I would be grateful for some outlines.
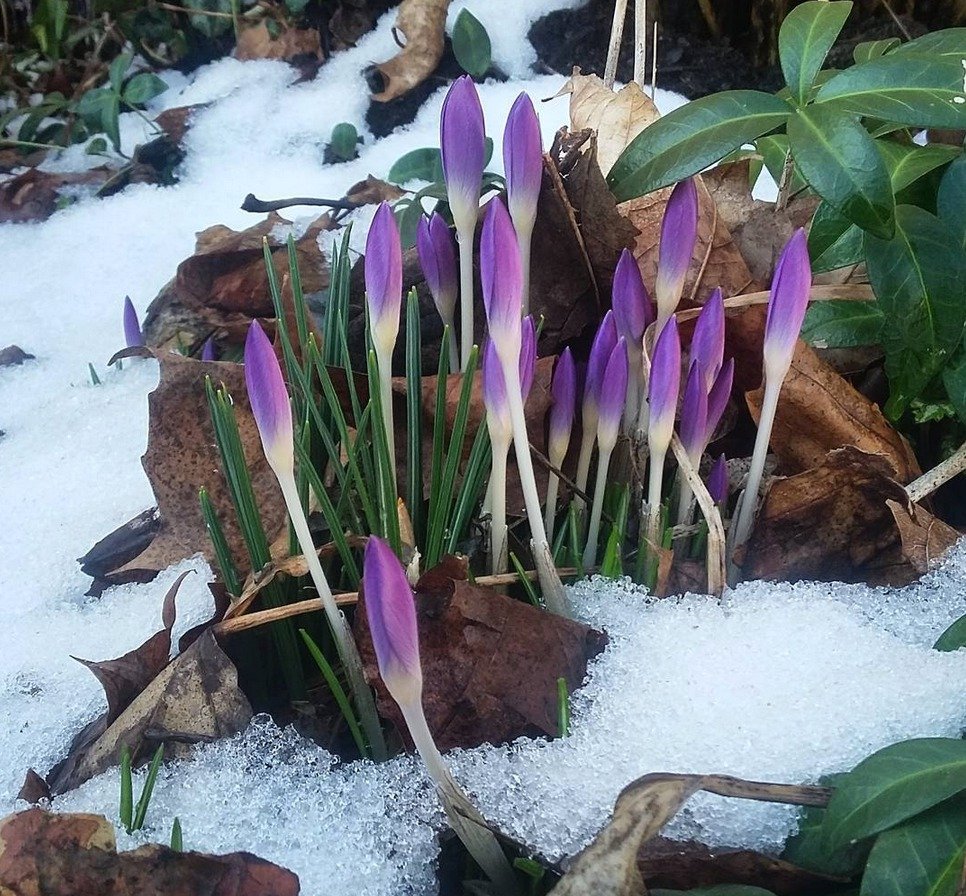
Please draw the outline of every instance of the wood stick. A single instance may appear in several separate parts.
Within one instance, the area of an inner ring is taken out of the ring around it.
[[[608,50],[603,77],[604,84],[608,89],[613,89],[620,50],[627,5],[627,0],[616,0]]]
[[[914,503],[918,503],[938,488],[959,474],[966,470],[966,443],[964,443],[953,455],[905,486],[905,490],[910,500]]]

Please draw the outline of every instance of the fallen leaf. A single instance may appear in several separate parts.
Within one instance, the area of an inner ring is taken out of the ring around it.
[[[392,203],[406,195],[406,191],[395,185],[368,174],[366,179],[356,183],[347,190],[345,196],[345,200],[361,205],[378,204],[384,201]]]
[[[894,566],[898,538],[895,524],[886,504],[887,499],[903,501],[905,492],[895,480],[893,468],[886,457],[847,446],[828,453],[819,464],[797,475],[772,480],[741,563],[743,579],[843,581],[847,582],[868,581],[877,566]],[[905,582],[914,577],[907,568]],[[890,577],[900,572],[891,568]]]
[[[187,106],[174,107],[163,111],[156,116],[154,123],[177,145],[181,144],[190,126],[192,117],[197,111],[207,108],[209,104],[205,103],[200,103]]]
[[[300,29],[275,21],[278,33],[273,35],[269,29],[267,19],[262,19],[258,24],[241,29],[238,35],[233,56],[237,59],[245,61],[261,59],[282,60],[287,61],[299,56],[311,56],[318,60],[323,59],[323,54],[319,32],[313,28]]]
[[[23,800],[34,805],[42,800],[49,800],[51,797],[51,792],[47,783],[33,768],[29,768],[26,773],[24,781],[17,795],[17,800]]]
[[[446,16],[450,0],[403,0],[399,7],[394,31],[405,35],[405,44],[399,53],[389,60],[374,66],[383,77],[383,91],[372,93],[372,99],[379,102],[387,102],[404,94],[424,81],[436,68],[443,54]]]
[[[651,99],[633,81],[614,93],[597,75],[583,75],[579,68],[574,68],[573,73],[557,95],[570,94],[570,129],[575,132],[589,127],[597,132],[597,162],[602,175],[606,176],[624,149],[651,123],[661,116]]]
[[[86,188],[91,194],[111,176],[111,170],[104,165],[83,172],[71,173],[58,173],[42,171],[36,168],[31,168],[0,183],[0,223],[17,223],[45,220],[61,207],[61,202],[68,196],[68,192]]]
[[[829,451],[850,445],[863,453],[884,457],[890,468],[890,477],[904,484],[915,479],[921,472],[909,444],[888,422],[877,406],[855,389],[815,354],[817,353],[800,339],[796,345],[790,369],[783,383],[769,446],[779,457],[782,469],[787,472],[807,470],[822,464]],[[754,421],[759,420],[763,388],[745,395]]]
[[[600,652],[606,644],[606,636],[580,623],[539,610],[530,605],[431,570],[415,586],[423,680],[423,698],[428,724],[441,751],[485,743],[507,743],[521,736],[557,736],[557,678],[564,677],[571,691],[583,682],[588,660]],[[393,723],[408,742],[409,738],[400,712],[379,678],[365,611],[356,610],[355,629],[368,680],[375,683],[379,712]],[[364,588],[358,600],[364,609]]]
[[[198,234],[195,253],[180,263],[175,276],[151,302],[143,322],[143,331],[147,342],[151,347],[178,350],[184,345],[196,347],[216,331],[221,339],[242,344],[252,318],[274,316],[263,252],[263,239],[267,239],[287,307],[292,305],[286,237],[278,235],[278,230],[285,230],[289,223],[273,212],[263,221],[240,233],[222,225],[213,226]],[[318,244],[318,234],[335,226],[329,214],[323,214],[310,225],[296,242],[296,251],[303,289],[306,295],[323,289],[329,284],[325,259]]]
[[[145,551],[157,535],[161,522],[157,507],[144,511],[101,539],[84,555],[78,559],[83,573],[92,577],[94,581],[87,593],[88,596],[99,596],[104,590],[112,585],[111,574]],[[150,581],[156,574],[157,570],[146,570],[139,577],[132,572],[132,581]]]
[[[178,852],[158,844],[150,844],[128,852],[117,853],[114,829],[104,816],[85,814],[59,814],[34,808],[0,819],[0,892],[7,896],[76,896],[80,894],[111,894],[115,896],[195,896],[202,893],[212,896],[297,896],[300,884],[295,873],[247,853],[233,853],[221,856],[192,852]]]
[[[948,549],[958,542],[961,533],[916,504],[888,499],[886,503],[892,513],[899,531],[902,555],[920,576],[930,570]]]

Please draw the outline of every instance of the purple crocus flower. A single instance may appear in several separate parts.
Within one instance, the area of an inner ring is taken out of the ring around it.
[[[367,300],[371,333],[378,352],[391,353],[398,333],[402,293],[402,261],[401,244],[397,224],[391,208],[387,202],[382,202],[377,210],[367,236],[364,267]]]
[[[483,111],[473,80],[465,75],[453,82],[444,101],[440,121],[440,144],[443,170],[449,203],[458,231],[474,228],[478,212],[485,153],[485,131]]]
[[[458,293],[458,270],[455,241],[449,228],[441,216],[434,212],[430,218],[421,215],[417,229],[417,249],[421,267],[436,307],[444,323],[453,327],[455,306]]]
[[[501,433],[505,434],[508,442],[512,434],[512,426],[504,376],[494,342],[490,338],[484,347],[482,362],[482,386],[484,403],[487,410],[488,419],[499,425]],[[522,333],[519,369],[523,401],[526,402],[534,378],[536,357],[536,331],[532,316],[523,319],[521,326]]]
[[[529,233],[533,228],[542,179],[542,140],[538,116],[528,95],[522,92],[512,106],[506,121],[503,139],[503,154],[509,212],[517,232]]]
[[[681,360],[680,343],[676,319],[671,316],[657,338],[652,358],[648,389],[649,416],[648,429],[649,442],[659,450],[651,452],[663,454],[671,440],[680,384],[680,372]]]
[[[138,317],[130,298],[126,296],[124,301],[123,318],[123,324],[126,346],[130,348],[142,346],[145,344]]]
[[[628,375],[627,339],[621,336],[612,350],[601,382],[598,410],[597,436],[599,451],[611,450],[616,443],[617,437],[625,406]]]
[[[690,362],[700,362],[705,378],[705,391],[710,390],[722,366],[724,349],[725,323],[723,298],[721,288],[716,288],[703,306],[696,322],[690,348]]]
[[[730,357],[721,368],[708,394],[707,407],[707,427],[705,433],[705,446],[712,439],[729,400],[733,384],[734,370],[734,359]]]
[[[688,269],[694,250],[697,232],[698,206],[697,192],[693,178],[688,178],[675,186],[667,202],[661,230],[657,276],[655,283],[655,291],[658,308],[658,327],[663,329],[663,324],[673,313],[679,303]]]
[[[422,677],[414,596],[401,563],[387,543],[376,535],[370,535],[365,548],[363,568],[364,604],[380,675],[393,698],[402,706],[410,706],[421,701]]]
[[[679,431],[682,443],[692,463],[696,465],[704,449],[708,412],[708,395],[706,389],[704,372],[700,361],[692,361],[687,379],[682,406]]]
[[[522,271],[516,236],[507,209],[498,198],[488,204],[480,239],[480,263],[483,294],[490,336],[500,357],[508,362],[518,356],[520,348],[521,328]]]
[[[201,360],[205,362],[212,362],[217,360],[217,356],[215,344],[212,336],[209,336],[203,344],[201,354]]]
[[[623,249],[614,274],[612,293],[612,305],[618,333],[626,339],[629,346],[639,347],[647,326],[654,320],[654,312],[636,260],[628,249]]]
[[[552,405],[550,411],[548,439],[548,453],[552,463],[558,466],[566,455],[569,445],[575,412],[577,387],[575,364],[569,346],[560,355],[555,369],[551,386]]]
[[[706,481],[707,489],[714,503],[720,506],[727,502],[729,481],[727,463],[723,452],[712,466]]]
[[[772,281],[764,335],[763,356],[766,377],[781,379],[788,370],[807,308],[812,278],[805,231],[799,227],[788,241],[777,263]]]
[[[618,336],[614,312],[610,309],[605,315],[595,335],[588,362],[584,391],[583,407],[584,425],[595,429],[602,387],[606,374],[607,365],[618,340]]]
[[[258,322],[253,320],[247,334],[244,356],[244,369],[247,389],[254,418],[268,462],[277,476],[291,475],[294,468],[293,447],[293,429],[290,402],[277,357],[271,343]]]

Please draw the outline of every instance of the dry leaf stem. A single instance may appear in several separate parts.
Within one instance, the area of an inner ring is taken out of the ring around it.
[[[911,502],[918,503],[941,486],[959,474],[966,470],[966,443],[963,443],[953,455],[905,486],[905,490]]]

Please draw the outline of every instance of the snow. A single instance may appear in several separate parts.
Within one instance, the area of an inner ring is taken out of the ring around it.
[[[154,502],[138,460],[147,440],[147,394],[158,380],[154,361],[127,361],[119,371],[104,362],[122,344],[121,307],[127,293],[141,313],[194,245],[194,232],[218,223],[241,229],[259,220],[237,208],[247,191],[266,199],[297,195],[339,196],[368,174],[382,176],[403,152],[436,143],[443,88],[430,97],[412,124],[377,142],[366,129],[364,67],[393,55],[392,11],[355,48],[333,58],[312,82],[296,85],[294,71],[282,63],[220,60],[189,76],[168,75],[169,90],[153,101],[150,112],[198,102],[179,184],[169,189],[137,184],[106,200],[83,200],[42,223],[0,226],[0,345],[16,342],[38,359],[0,371],[0,570],[0,802],[9,809],[28,765],[46,772],[81,726],[103,710],[104,699],[91,673],[69,658],[107,659],[130,650],[159,629],[162,596],[180,571],[192,569],[179,594],[176,636],[210,612],[209,569],[201,558],[185,560],[148,585],[118,587],[92,600],[76,561],[95,541]],[[603,822],[618,790],[637,775],[656,770],[717,772],[802,782],[849,766],[881,745],[906,736],[957,734],[965,722],[966,652],[939,655],[928,647],[950,621],[966,610],[966,545],[944,568],[919,585],[893,593],[850,586],[742,586],[721,605],[697,596],[655,603],[625,584],[583,583],[572,595],[583,617],[611,633],[612,645],[594,665],[587,686],[575,696],[572,737],[466,751],[453,756],[454,768],[492,819],[548,857],[558,857],[580,848]],[[304,894],[431,893],[436,833],[443,820],[422,770],[411,758],[341,766],[326,752],[262,718],[237,738],[199,748],[193,759],[165,765],[156,789],[147,830],[133,840],[166,839],[174,815],[181,817],[188,847],[212,851],[247,849],[291,867],[302,876]],[[531,75],[532,50],[522,37],[529,22],[549,9],[576,5],[575,0],[517,0],[512,5],[472,1],[451,6],[449,27],[465,5],[489,28],[496,63],[517,80],[482,84],[480,92],[495,150],[491,169],[500,170],[501,122],[520,89],[539,99],[557,94],[563,78]],[[774,848],[794,824],[791,810],[697,797],[674,827],[676,834]],[[56,802],[57,808],[117,813],[117,776],[110,771]],[[321,156],[334,124],[351,121],[366,140],[356,161],[325,167]],[[567,118],[567,97],[538,105],[546,143]],[[125,152],[151,134],[140,116],[124,115],[120,125]],[[52,170],[79,170],[93,163],[80,146],[47,163]],[[361,244],[369,212],[362,211],[354,239]],[[665,110],[681,100],[659,92],[657,104]],[[91,385],[87,364],[92,361],[104,383]]]

